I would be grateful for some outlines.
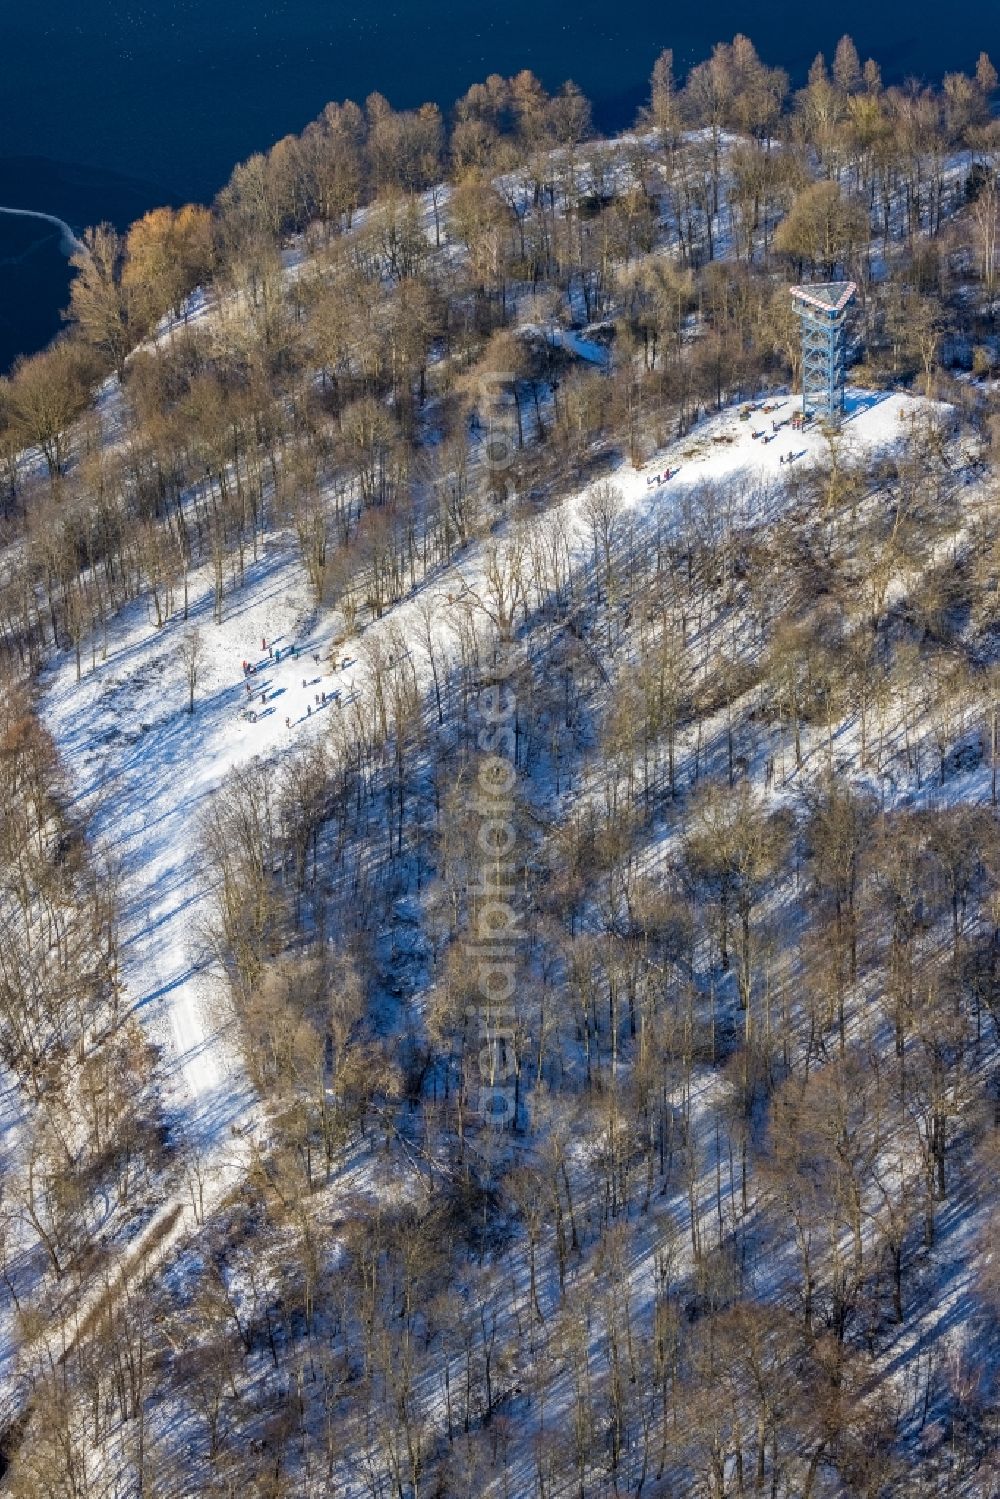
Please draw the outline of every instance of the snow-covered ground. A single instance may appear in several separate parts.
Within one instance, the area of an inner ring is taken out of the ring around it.
[[[316,627],[305,578],[291,548],[281,537],[249,571],[246,589],[229,599],[222,624],[212,622],[210,588],[206,576],[194,590],[188,623],[179,614],[158,630],[142,600],[125,611],[112,628],[107,657],[77,683],[72,654],[63,655],[44,679],[41,711],[69,773],[74,794],[96,840],[115,851],[122,864],[121,981],[145,1029],[162,1050],[166,1113],[175,1135],[197,1154],[218,1191],[234,1180],[246,1163],[246,1138],[259,1125],[253,1095],[224,1016],[216,983],[207,970],[207,944],[202,924],[207,884],[199,860],[199,823],[208,799],[232,770],[253,757],[273,757],[321,731],[325,714],[341,711],[333,693],[350,694],[353,672],[328,670],[329,627]],[[187,683],[179,650],[187,633],[197,627],[205,650],[192,715],[187,712]],[[244,659],[254,664],[252,703],[242,669]],[[315,697],[325,691],[327,707],[316,707]],[[263,640],[282,657],[276,665]]]
[[[350,649],[329,661],[335,616],[317,617],[291,536],[275,535],[237,593],[228,595],[222,624],[213,622],[208,573],[194,580],[189,622],[176,615],[159,630],[142,600],[125,611],[112,628],[107,656],[77,682],[72,652],[60,657],[43,681],[41,710],[95,836],[123,860],[122,975],[128,996],[164,1056],[168,1116],[192,1148],[211,1155],[226,1180],[225,1160],[238,1170],[243,1157],[235,1135],[256,1122],[253,1096],[218,1004],[201,925],[206,888],[199,860],[199,822],[211,794],[234,768],[256,757],[277,761],[324,727],[364,685],[365,669]],[[797,467],[828,452],[820,431],[795,432],[787,423],[797,405],[791,397],[777,397],[743,421],[734,407],[712,417],[640,470],[622,467],[615,477],[627,504],[642,510],[675,506],[693,485],[739,483],[749,493],[774,492]],[[925,404],[903,395],[877,396],[851,391],[843,439],[847,451],[885,450],[906,435],[902,419]],[[434,610],[434,634],[443,650],[452,634],[444,627],[451,600],[467,599],[481,580],[483,547],[476,544],[426,591]],[[187,632],[197,627],[205,650],[191,716],[180,647]],[[414,601],[406,600],[367,628],[375,634],[397,626],[416,647]],[[581,545],[580,494],[561,503]],[[240,714],[250,707],[242,661],[252,661],[255,723]],[[262,642],[281,654],[277,665]]]
[[[137,601],[111,624],[107,656],[91,668],[86,650],[79,683],[72,651],[61,654],[42,678],[40,707],[92,836],[121,857],[121,978],[132,1006],[161,1052],[165,1110],[175,1141],[197,1167],[201,1196],[181,1187],[148,1227],[151,1243],[164,1228],[163,1248],[190,1232],[242,1179],[250,1164],[253,1141],[267,1135],[263,1112],[245,1073],[203,932],[208,884],[199,858],[200,824],[214,793],[235,769],[258,757],[275,766],[326,731],[367,688],[366,649],[372,638],[404,640],[421,690],[431,691],[424,615],[428,613],[440,672],[457,656],[459,616],[487,601],[486,558],[502,534],[472,544],[422,587],[341,646],[342,618],[335,610],[317,611],[291,533],[271,533],[240,589],[226,593],[222,624],[213,622],[210,568],[191,578],[189,621],[176,613],[159,629],[147,601]],[[789,423],[799,401],[781,394],[754,404],[747,417],[735,406],[713,415],[637,469],[623,462],[612,477],[637,519],[668,519],[694,492],[709,484],[747,511],[746,520],[766,522],[793,498],[795,476],[831,455],[828,440],[816,426],[799,433]],[[909,421],[948,409],[904,395],[850,391],[839,455],[853,460],[886,453],[906,439]],[[584,557],[590,549],[584,489],[555,504],[571,552]],[[197,627],[205,650],[191,716],[181,649],[186,635]],[[652,1258],[640,1257],[629,1275],[638,1301],[647,1296]],[[704,1211],[711,1213],[714,1170],[710,1141],[704,1153]],[[253,721],[242,662],[252,661]],[[918,1341],[930,1335],[927,1318],[912,1335]]]

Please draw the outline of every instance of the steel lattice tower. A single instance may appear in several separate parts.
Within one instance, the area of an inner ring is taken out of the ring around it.
[[[845,332],[847,308],[857,289],[855,282],[841,282],[792,286],[791,293],[802,327],[802,379],[803,413],[820,415],[833,422],[839,422],[844,407],[845,365]]]

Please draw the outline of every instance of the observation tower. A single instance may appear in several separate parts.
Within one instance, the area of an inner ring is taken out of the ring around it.
[[[790,291],[802,328],[802,382],[803,414],[819,416],[838,424],[844,408],[846,329],[847,309],[857,290],[856,282],[848,281],[792,286]]]

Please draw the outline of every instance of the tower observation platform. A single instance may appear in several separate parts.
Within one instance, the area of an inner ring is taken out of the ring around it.
[[[844,408],[846,329],[847,309],[857,290],[856,282],[848,281],[794,285],[790,291],[802,328],[802,390],[804,414],[820,416],[831,422],[839,422]]]

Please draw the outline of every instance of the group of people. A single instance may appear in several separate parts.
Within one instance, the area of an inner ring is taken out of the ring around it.
[[[796,431],[801,430],[803,425],[802,413],[794,413],[791,417],[780,420],[772,419],[770,434],[765,429],[751,430],[752,439],[761,441],[763,445],[767,445],[777,437],[783,428],[789,425]],[[779,460],[780,467],[793,463],[797,455],[793,450],[785,454],[780,455]],[[765,407],[765,411],[781,408]]]
[[[661,473],[646,478],[647,487],[651,487],[662,482],[668,482],[679,472],[679,468],[674,469],[668,468]]]
[[[297,659],[298,653],[298,647],[293,643],[286,648],[276,647],[273,642],[268,642],[266,637],[261,637],[261,652],[267,652],[269,663],[278,664],[285,657],[289,656],[293,659]],[[245,659],[242,663],[242,668],[245,676],[254,675],[258,669],[256,665]]]
[[[285,648],[279,647],[262,635],[261,640],[261,653],[267,652],[267,663],[258,663],[245,659],[241,662],[247,697],[246,706],[240,710],[240,717],[254,724],[257,720],[258,714],[254,707],[255,700],[253,679],[265,664],[277,664],[284,658],[291,657],[297,660],[298,648],[294,643]],[[263,684],[260,689],[260,703],[262,707],[267,705],[267,688]],[[286,718],[286,724],[290,724]]]
[[[258,668],[256,664],[248,660],[244,660],[242,664],[248,708],[254,703],[254,686],[250,679],[256,675]],[[267,698],[266,689],[263,685],[260,690],[260,699],[261,705],[266,705]],[[255,722],[257,714],[250,711],[247,715],[251,722]],[[262,638],[262,651],[267,649],[266,641]],[[272,650],[269,654],[271,659],[275,659]]]
[[[260,716],[256,708],[255,685],[252,679],[269,664],[277,664],[284,659],[298,659],[299,649],[295,644],[280,648],[262,636],[261,641],[261,652],[267,654],[267,660],[258,663],[248,660],[241,661],[247,699],[246,703],[240,710],[240,717],[252,723]],[[325,708],[329,702],[340,704],[340,690],[335,690],[328,694],[324,689],[316,691],[312,702],[307,702],[304,717],[311,717],[314,707],[318,709]],[[259,702],[262,707],[267,705],[268,687],[262,684],[259,690]],[[340,665],[344,670],[351,664],[350,657],[344,656]],[[302,677],[301,682],[303,691],[307,690],[310,684],[307,677]],[[286,729],[291,730],[294,724],[291,716],[285,718]],[[313,661],[319,666],[321,662],[320,652],[313,652]],[[669,470],[666,477],[670,477]]]
[[[339,691],[334,691],[328,696],[324,690],[314,694],[314,702],[306,705],[306,717],[311,717],[314,705],[318,708],[325,707],[328,701],[339,703],[340,696]],[[290,716],[285,719],[285,727],[290,731],[293,726]],[[307,687],[307,682],[303,678],[303,688]]]

